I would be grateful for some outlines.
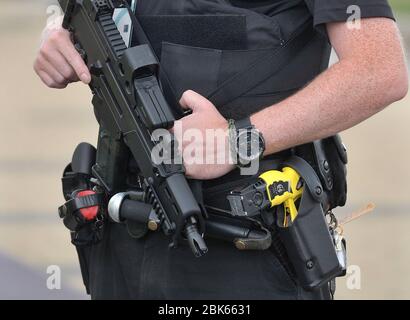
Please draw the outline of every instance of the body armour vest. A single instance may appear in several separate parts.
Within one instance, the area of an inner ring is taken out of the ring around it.
[[[235,7],[225,0],[138,0],[136,12],[153,47],[161,61],[162,71],[166,73],[177,98],[190,88],[206,97],[225,81],[241,71],[267,52],[279,48],[297,28],[306,23],[309,16],[307,6],[304,10],[278,12],[272,16],[250,9]],[[294,57],[291,62],[267,80],[225,105],[216,106],[224,117],[239,120],[286,98],[305,85],[326,68],[329,62],[330,46],[326,37],[318,31],[317,34],[301,53]]]

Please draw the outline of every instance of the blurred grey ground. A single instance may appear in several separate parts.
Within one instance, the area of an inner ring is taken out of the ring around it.
[[[86,298],[81,281],[75,250],[69,243],[69,236],[57,217],[56,209],[62,202],[60,176],[76,145],[81,141],[96,142],[97,127],[90,104],[90,95],[87,87],[76,84],[62,91],[46,89],[40,82],[32,70],[32,63],[39,45],[40,34],[46,19],[46,6],[54,1],[2,0],[0,14],[0,39],[2,44],[0,64],[1,75],[0,86],[0,299],[59,299]],[[361,271],[361,290],[347,290],[345,278],[338,281],[337,299],[410,299],[410,251],[408,247],[410,220],[408,204],[409,198],[410,128],[408,124],[410,113],[410,96],[366,122],[344,133],[343,138],[349,150],[349,206],[336,212],[340,217],[373,201],[377,206],[376,212],[348,225],[345,230],[348,239],[349,265],[358,265]],[[62,272],[62,289],[50,291],[46,287],[46,270],[49,265],[59,265]],[[406,41],[410,44],[410,16],[402,15],[398,19]]]

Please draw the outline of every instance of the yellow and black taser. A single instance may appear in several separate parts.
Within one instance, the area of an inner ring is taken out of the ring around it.
[[[303,181],[298,173],[292,168],[288,167],[284,167],[281,171],[277,170],[270,170],[260,175],[257,182],[238,191],[232,191],[228,197],[231,207],[231,215],[241,217],[252,217],[260,214],[263,210],[281,205],[283,204],[285,213],[283,224],[284,227],[288,226],[289,222],[293,222],[296,218],[298,213],[295,203],[303,195]]]

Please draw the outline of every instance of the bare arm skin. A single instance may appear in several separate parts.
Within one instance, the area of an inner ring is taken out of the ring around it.
[[[408,93],[408,78],[406,62],[398,28],[392,20],[384,18],[362,19],[361,29],[348,29],[346,23],[336,23],[328,24],[327,28],[330,40],[338,56],[340,61],[323,73],[298,93],[278,104],[265,109],[251,117],[251,121],[263,134],[267,143],[266,154],[271,154],[288,148],[332,135],[354,126],[375,114],[394,102],[401,99]]]

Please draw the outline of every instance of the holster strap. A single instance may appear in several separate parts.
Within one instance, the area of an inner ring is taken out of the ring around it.
[[[79,197],[76,197],[68,201],[63,205],[59,207],[59,214],[60,218],[65,218],[68,214],[72,214],[81,209],[101,205],[104,199],[103,195],[102,193],[98,193],[96,194]]]

